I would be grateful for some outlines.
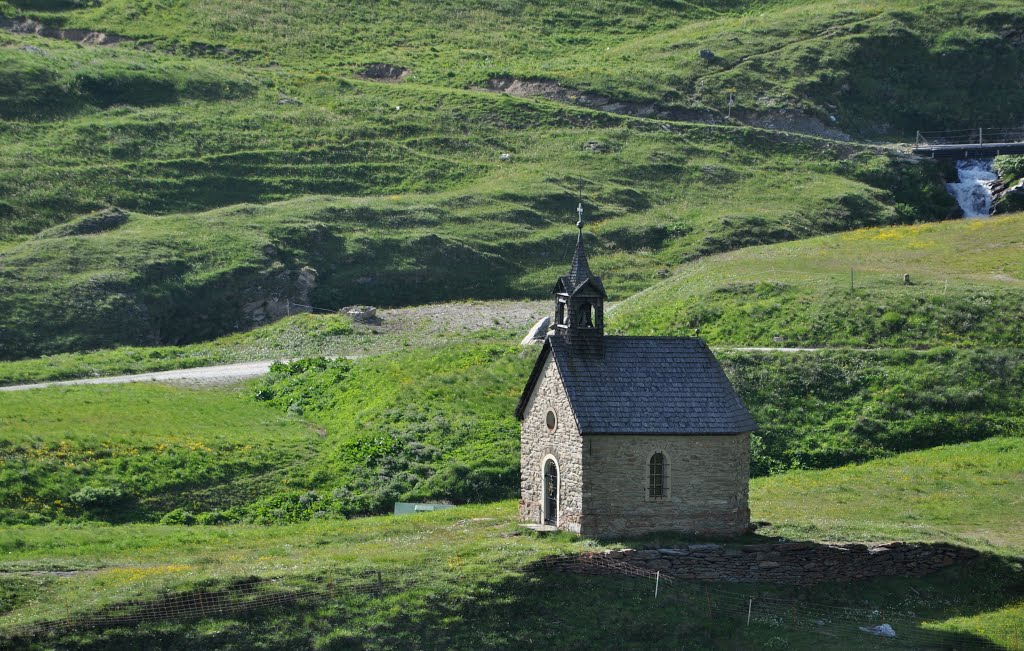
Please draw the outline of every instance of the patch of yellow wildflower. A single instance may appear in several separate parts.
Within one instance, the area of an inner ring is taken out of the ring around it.
[[[185,447],[191,451],[195,451],[212,452],[212,449],[206,445],[202,441],[198,441],[193,439],[189,439],[185,444]]]

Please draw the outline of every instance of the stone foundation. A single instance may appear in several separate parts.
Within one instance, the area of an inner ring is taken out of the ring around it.
[[[858,580],[882,576],[907,577],[921,577],[977,556],[974,550],[943,544],[893,542],[869,545],[853,543],[831,545],[811,542],[760,544],[729,547],[716,544],[693,544],[677,548],[611,550],[601,553],[551,557],[540,561],[536,566],[561,571],[591,574],[621,574],[630,567],[651,572],[657,571],[674,578],[722,582],[741,582],[809,585],[817,583]]]

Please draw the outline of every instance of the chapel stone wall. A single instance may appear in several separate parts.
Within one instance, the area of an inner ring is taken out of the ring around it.
[[[549,354],[523,415],[521,443],[521,496],[519,510],[521,521],[541,524],[542,517],[543,466],[549,455],[556,460],[559,471],[559,509],[558,528],[580,533],[582,506],[582,442],[571,407],[556,365]],[[546,420],[548,411],[554,411],[557,425],[553,431],[548,428]]]
[[[657,531],[677,531],[702,534],[737,535],[745,532],[749,525],[748,491],[750,456],[750,434],[729,435],[588,435],[583,439],[582,462],[584,469],[582,534],[601,537],[640,535]],[[650,457],[657,452],[664,454],[667,460],[667,497],[653,500],[647,495]]]

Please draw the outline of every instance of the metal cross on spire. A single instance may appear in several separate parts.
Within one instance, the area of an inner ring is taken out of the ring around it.
[[[581,232],[584,224],[583,219],[583,212],[584,214],[582,195],[583,183],[582,179],[578,179],[578,183],[579,201],[577,209],[578,219],[577,223],[577,227]]]

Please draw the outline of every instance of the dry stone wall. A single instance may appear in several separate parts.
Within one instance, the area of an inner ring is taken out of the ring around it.
[[[676,548],[610,550],[602,553],[553,557],[543,560],[539,566],[568,572],[594,574],[619,573],[612,564],[598,562],[605,559],[618,561],[640,569],[659,572],[676,578],[712,581],[788,584],[810,584],[857,580],[880,576],[921,577],[977,556],[974,550],[945,544],[892,542],[871,545],[852,543],[831,545],[811,542],[726,546],[715,544],[693,544]]]

